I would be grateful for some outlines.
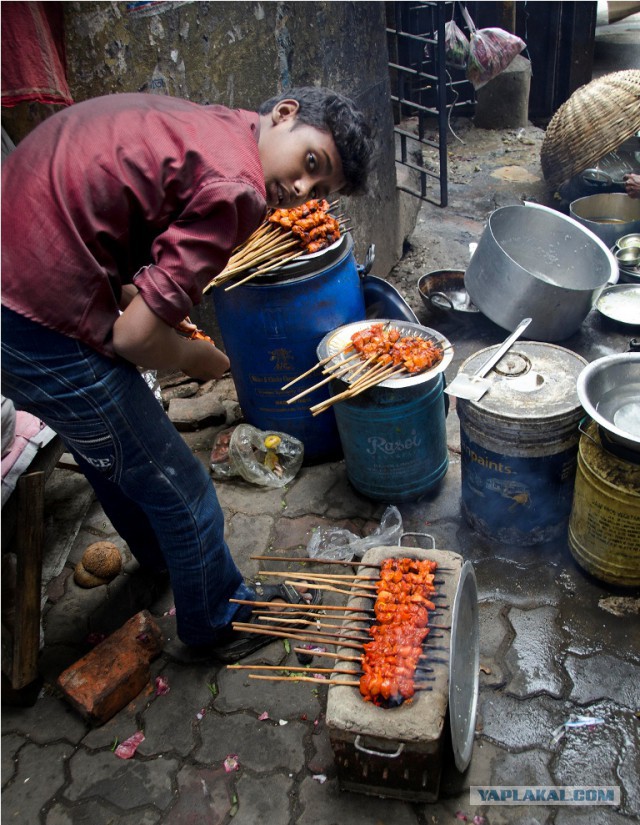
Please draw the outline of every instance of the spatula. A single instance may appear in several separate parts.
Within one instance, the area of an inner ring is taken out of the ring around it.
[[[449,394],[466,400],[475,401],[480,400],[490,387],[492,382],[485,377],[498,362],[520,336],[531,322],[531,317],[522,320],[516,329],[476,372],[471,375],[464,373],[459,373],[445,390]]]

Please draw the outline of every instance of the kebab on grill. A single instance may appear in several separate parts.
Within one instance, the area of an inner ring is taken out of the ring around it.
[[[385,560],[382,565],[380,577],[376,585],[377,596],[374,607],[375,622],[368,631],[373,641],[365,643],[362,663],[363,675],[360,680],[360,691],[365,701],[370,701],[379,706],[393,706],[411,698],[415,692],[414,676],[418,661],[423,653],[422,645],[429,632],[428,621],[429,611],[436,609],[431,597],[435,591],[434,575],[438,565],[434,562],[403,558]]]

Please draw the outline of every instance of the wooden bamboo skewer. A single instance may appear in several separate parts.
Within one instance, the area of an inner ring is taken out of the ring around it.
[[[380,383],[404,372],[404,368],[389,367],[386,371],[380,373],[375,377],[351,387],[348,389],[330,398],[311,407],[310,410],[313,416],[317,415],[325,411],[334,404],[345,399],[354,397]]]
[[[227,267],[222,273],[225,281],[238,273],[243,272],[253,267],[268,261],[270,263],[276,259],[274,256],[281,254],[297,245],[296,239],[279,242],[273,242],[260,248],[260,250],[232,267]]]
[[[284,632],[262,629],[258,629],[251,625],[244,632],[252,632],[267,636],[271,636],[275,638],[284,638],[293,640],[299,642],[305,642],[319,644],[337,644],[341,647],[359,650],[363,648],[363,644],[348,641],[336,642],[332,642],[325,638],[313,638],[314,634],[301,635],[292,631]]]
[[[307,605],[300,603],[293,606],[287,605],[287,609],[294,610],[316,610],[320,607],[324,610],[350,612],[358,612],[373,611],[373,608],[360,608],[337,605]],[[260,607],[272,607],[277,603],[270,601],[266,601],[244,600],[231,598],[228,602],[232,603]]]
[[[250,674],[249,678],[261,680],[274,681],[287,681],[296,682],[301,681],[330,686],[335,686],[360,687],[360,681],[350,681],[335,679],[318,679],[311,677],[294,676],[290,677],[284,676],[274,676],[254,674]],[[425,686],[420,683],[414,683],[414,691],[432,691],[431,685]]]
[[[351,635],[344,633],[335,633],[312,629],[312,624],[305,629],[301,628],[296,629],[284,627],[264,628],[265,634],[270,635],[274,632],[282,633],[286,636],[290,633],[296,634],[310,632],[315,636],[322,637],[329,643],[334,643],[329,640],[337,640],[346,639],[350,641],[371,641],[368,635],[364,637],[359,631],[356,631],[358,635]],[[262,634],[263,630],[260,626],[247,622],[232,622],[233,629],[256,634]]]
[[[269,665],[249,665],[229,664],[226,668],[237,670],[266,670],[287,671],[307,673],[311,672],[316,673],[336,673],[353,676],[356,672],[352,670],[333,668],[311,668],[307,666]]]
[[[294,384],[306,377],[317,369],[324,366],[333,359],[342,354],[346,354],[353,345],[349,344],[340,351],[334,354],[327,356],[319,361],[307,371],[297,376],[281,388],[281,390],[285,390]]]
[[[285,557],[273,555],[254,554],[250,556],[250,560],[267,561],[276,561],[286,563],[307,563],[325,565],[330,565],[356,567],[361,566],[372,569],[382,569],[382,563],[363,562],[362,560],[352,561],[347,561],[308,557]],[[437,572],[455,572],[451,569],[442,567],[438,565]],[[409,551],[419,549],[407,547],[405,548],[398,548]],[[420,559],[415,560],[420,562]]]
[[[287,263],[299,257],[304,254],[304,249],[291,254],[284,254],[268,266],[263,266],[253,271],[243,279],[232,284],[224,290],[228,291],[237,287],[247,282],[252,279],[260,276],[274,269],[280,268],[283,264]]]
[[[359,354],[357,354],[336,365],[330,372],[328,377],[318,382],[314,385],[308,388],[287,400],[286,404],[291,404],[306,395],[313,392],[332,380],[340,377],[353,369],[353,366],[350,362]],[[323,372],[329,372],[328,369]]]
[[[380,579],[374,576],[361,576],[353,574],[338,575],[314,573],[309,574],[301,573],[294,573],[279,571],[261,571],[260,576],[296,579],[301,583],[309,583],[313,587],[313,581],[330,584],[349,584],[349,582],[376,582]],[[358,584],[359,589],[377,590],[375,585]],[[432,585],[436,586],[444,584],[444,581],[434,578]],[[294,585],[299,582],[286,582]]]
[[[316,667],[310,666],[268,665],[249,665],[229,664],[226,668],[237,670],[263,670],[298,673],[336,673],[342,675],[355,676],[359,676],[363,674],[362,670],[356,671],[344,668]],[[435,677],[423,676],[421,683],[435,681]],[[420,670],[424,672],[424,669],[416,667],[415,670]],[[298,679],[291,677],[294,681]]]

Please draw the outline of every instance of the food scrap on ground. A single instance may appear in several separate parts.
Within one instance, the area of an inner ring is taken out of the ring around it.
[[[129,759],[134,756],[140,744],[144,741],[145,737],[143,731],[138,731],[119,745],[116,748],[114,752],[116,756],[122,759]]]

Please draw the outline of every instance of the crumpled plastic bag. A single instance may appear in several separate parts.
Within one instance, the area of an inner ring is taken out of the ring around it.
[[[238,476],[251,483],[266,487],[277,488],[283,487],[293,479],[302,465],[304,454],[304,446],[301,441],[285,433],[272,431],[262,431],[248,424],[239,424],[232,431],[228,444],[224,444],[221,450],[216,443],[212,452],[210,468],[214,478],[223,479]]]
[[[462,7],[462,12],[471,33],[466,76],[476,90],[480,88],[507,68],[516,56],[526,48],[526,43],[517,36],[499,28],[486,28],[477,30],[466,8]]]
[[[451,68],[460,69],[466,69],[468,60],[470,45],[467,37],[454,20],[450,20],[445,25],[445,65]]]
[[[383,513],[379,526],[368,537],[360,537],[348,530],[341,528],[325,528],[314,531],[307,545],[307,553],[310,558],[317,558],[335,561],[350,561],[355,558],[360,559],[368,549],[376,546],[399,545],[403,532],[402,516],[396,506],[389,506]]]

